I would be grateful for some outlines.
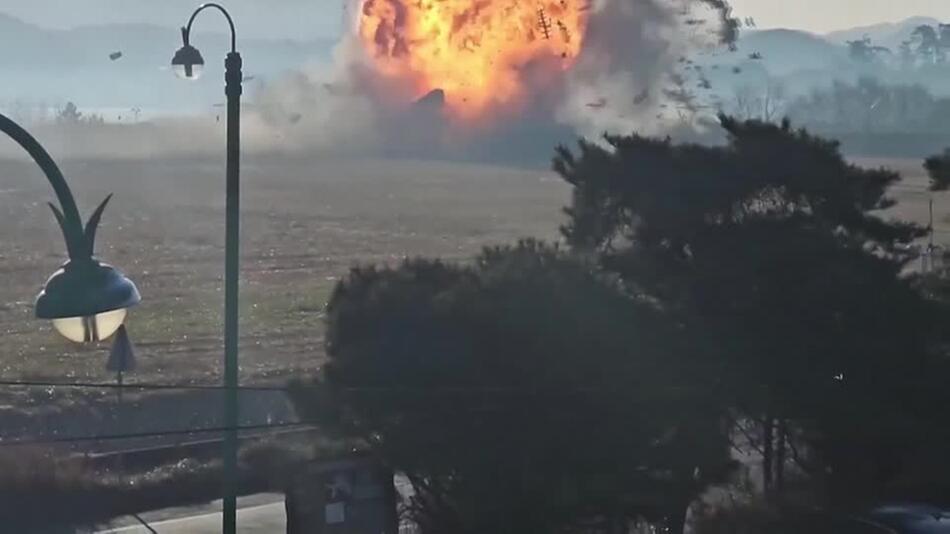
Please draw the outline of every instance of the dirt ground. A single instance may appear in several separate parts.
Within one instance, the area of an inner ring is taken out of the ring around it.
[[[333,284],[355,264],[397,262],[404,257],[421,255],[466,259],[485,245],[511,242],[526,235],[556,240],[569,188],[549,171],[434,162],[247,157],[242,168],[241,378],[243,383],[271,383],[318,368],[323,358],[321,312]],[[97,256],[123,270],[138,285],[144,301],[130,313],[127,326],[137,349],[138,369],[127,379],[131,382],[218,384],[221,377],[224,232],[224,163],[218,159],[100,160],[60,161],[85,217],[108,192],[116,194],[104,215],[97,243]],[[45,202],[55,197],[41,173],[27,160],[0,160],[0,329],[5,339],[0,353],[0,377],[4,380],[109,381],[115,378],[104,369],[109,343],[87,348],[71,344],[54,333],[48,323],[32,318],[33,299],[45,280],[65,258],[63,239]],[[0,405],[45,404],[70,398],[70,392],[1,388]]]
[[[935,243],[946,247],[950,242],[950,193],[946,192],[933,193],[927,190],[929,186],[929,180],[922,167],[923,161],[914,159],[893,159],[862,157],[852,158],[856,164],[868,167],[884,167],[899,172],[904,180],[890,192],[899,203],[888,211],[887,215],[928,225],[929,219],[929,200],[934,199],[934,215]]]

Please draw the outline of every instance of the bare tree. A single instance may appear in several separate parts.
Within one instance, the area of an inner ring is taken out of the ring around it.
[[[787,93],[784,84],[769,77],[763,90],[761,119],[767,122],[772,122],[777,119],[784,111],[787,103],[786,100]]]
[[[756,119],[768,122],[772,122],[779,119],[785,111],[787,104],[787,93],[784,84],[769,77],[763,86],[756,86],[746,85],[737,89],[734,95],[734,108],[731,114],[738,118],[747,120]]]
[[[758,107],[752,86],[742,86],[735,91],[734,98],[734,108],[731,114],[741,119],[746,120],[752,118],[754,114],[754,110]]]

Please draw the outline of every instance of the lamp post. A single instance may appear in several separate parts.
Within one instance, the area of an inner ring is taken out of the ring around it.
[[[204,61],[200,53],[190,42],[192,24],[199,13],[208,8],[215,8],[226,17],[231,33],[231,50],[225,58],[225,93],[227,97],[226,227],[225,294],[225,351],[224,374],[225,398],[224,417],[225,435],[223,455],[224,480],[223,511],[223,534],[236,534],[237,467],[238,383],[238,315],[239,207],[240,107],[242,89],[241,56],[236,50],[236,34],[232,18],[224,7],[214,2],[200,5],[193,13],[186,26],[181,28],[183,45],[175,54],[172,60],[173,69],[178,76],[187,79],[197,79],[203,69]]]
[[[38,318],[51,320],[56,330],[65,337],[75,342],[86,343],[105,340],[122,327],[128,309],[138,303],[141,298],[135,285],[114,267],[96,260],[93,255],[96,233],[103,212],[112,195],[110,195],[100,204],[83,227],[74,197],[60,170],[49,154],[34,137],[12,120],[0,113],[0,130],[24,148],[45,174],[59,200],[59,206],[49,203],[65,238],[69,260],[49,278],[36,300],[35,313]]]

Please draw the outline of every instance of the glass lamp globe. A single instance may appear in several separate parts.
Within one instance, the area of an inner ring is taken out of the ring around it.
[[[199,51],[190,45],[186,44],[178,50],[172,60],[172,66],[176,76],[183,79],[190,80],[197,80],[201,76],[204,65],[204,61]]]
[[[127,314],[127,309],[142,300],[133,282],[112,266],[90,259],[79,261],[70,261],[50,277],[36,301],[36,317],[51,320],[55,329],[66,338],[79,343],[90,343],[104,340],[112,336],[123,323]]]
[[[199,79],[203,71],[203,65],[199,64],[187,65],[189,64],[181,64],[177,65],[173,65],[173,70],[176,76],[181,79],[193,81]]]
[[[52,319],[53,326],[63,337],[78,343],[85,343],[102,341],[112,336],[124,322],[127,312],[125,308],[116,309],[91,316],[62,318]]]

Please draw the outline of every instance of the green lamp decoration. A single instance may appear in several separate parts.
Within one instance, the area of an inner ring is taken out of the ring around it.
[[[83,226],[75,200],[68,185],[59,168],[38,141],[15,122],[0,113],[0,129],[25,149],[44,172],[59,200],[59,206],[49,203],[64,236],[69,260],[50,277],[36,299],[35,308],[36,317],[51,320],[55,329],[66,338],[79,343],[97,342],[107,339],[122,327],[129,308],[139,303],[141,298],[135,284],[115,268],[94,258],[95,237],[102,215],[112,195],[103,200]]]
[[[137,304],[141,299],[135,284],[112,266],[98,261],[93,256],[96,233],[102,214],[112,195],[110,195],[97,207],[83,229],[74,219],[68,219],[61,210],[53,204],[49,204],[64,235],[70,260],[49,278],[36,300],[36,314],[38,318],[51,320],[57,331],[66,338],[76,342],[97,342],[111,337],[123,324],[127,313],[127,309]]]

